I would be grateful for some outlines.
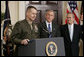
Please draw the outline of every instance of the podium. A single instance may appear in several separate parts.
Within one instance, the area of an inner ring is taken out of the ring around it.
[[[43,38],[39,39],[31,40],[27,46],[22,46],[18,47],[18,56],[50,56],[48,55],[54,56],[52,55],[57,56],[65,56],[64,42],[63,37],[58,37],[54,38]],[[53,45],[54,48],[53,49],[50,49],[50,46],[52,48]],[[49,50],[53,50],[53,53],[49,52],[51,51]]]

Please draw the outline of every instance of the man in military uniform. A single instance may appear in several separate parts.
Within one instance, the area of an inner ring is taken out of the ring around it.
[[[33,22],[35,20],[37,12],[37,9],[33,6],[29,6],[28,8],[27,6],[26,15],[26,19],[23,20],[16,23],[13,29],[11,36],[12,39],[11,39],[14,44],[15,42],[16,46],[16,51],[17,49],[16,56],[18,52],[17,47],[21,46],[22,45],[28,45],[28,41],[31,41],[29,40],[39,38],[38,26]]]

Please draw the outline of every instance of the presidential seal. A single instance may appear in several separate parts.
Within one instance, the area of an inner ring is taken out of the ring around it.
[[[52,42],[48,42],[48,44],[46,46],[46,54],[49,56],[56,56],[57,54],[57,46],[55,42],[51,41]]]

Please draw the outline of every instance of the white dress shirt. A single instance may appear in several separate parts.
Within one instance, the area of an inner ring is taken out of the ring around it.
[[[46,21],[47,28],[48,30],[48,24],[50,24],[51,31],[52,33],[52,22],[50,22],[50,23]]]
[[[71,42],[73,38],[73,37],[74,25],[75,24],[70,24],[72,25],[68,24],[68,27],[70,36]]]

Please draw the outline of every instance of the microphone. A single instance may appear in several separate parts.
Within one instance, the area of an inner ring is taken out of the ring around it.
[[[34,41],[33,39],[31,40],[27,40],[28,43],[30,43]]]

